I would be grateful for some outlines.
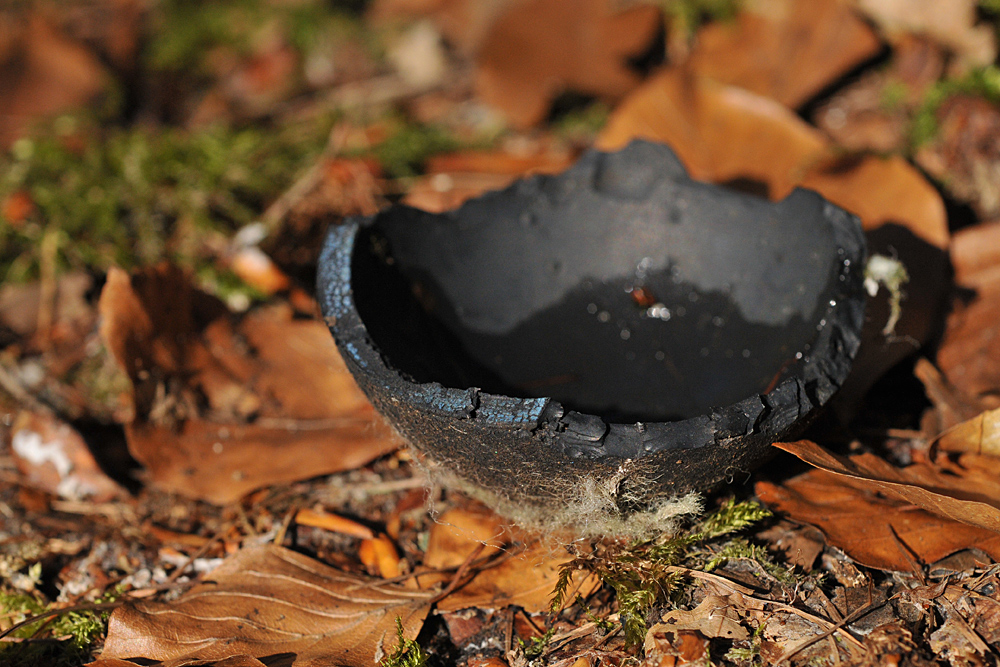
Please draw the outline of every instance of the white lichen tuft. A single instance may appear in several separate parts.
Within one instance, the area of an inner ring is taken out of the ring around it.
[[[896,258],[877,254],[870,257],[865,269],[865,276],[864,285],[870,297],[875,297],[881,284],[887,289],[889,296],[890,315],[882,332],[887,338],[895,336],[895,328],[901,316],[901,303],[905,295],[901,287],[910,280],[906,267]]]
[[[571,486],[552,487],[552,497],[535,499],[511,498],[467,482],[449,470],[447,465],[436,465],[424,458],[422,462],[431,484],[458,489],[490,507],[516,525],[535,532],[572,540],[606,536],[639,540],[677,532],[682,517],[700,514],[703,508],[701,495],[692,493],[679,497],[664,496],[650,503],[648,499],[658,482],[644,468],[641,461],[626,460],[612,474],[605,476],[587,475]],[[631,507],[638,504],[642,498],[646,508],[623,511],[621,507]]]

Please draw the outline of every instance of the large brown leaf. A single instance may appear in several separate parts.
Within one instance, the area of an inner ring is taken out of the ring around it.
[[[1000,536],[988,530],[956,522],[917,508],[909,503],[880,496],[873,489],[865,490],[847,484],[845,478],[822,470],[813,470],[787,481],[781,486],[765,481],[758,482],[755,488],[757,496],[770,508],[797,521],[814,526],[823,532],[829,544],[841,549],[860,564],[884,570],[897,571],[911,571],[914,558],[924,564],[932,563],[958,551],[972,547],[980,549],[995,559],[1000,559]]]
[[[753,3],[732,22],[717,21],[708,24],[697,34],[697,44],[691,56],[691,65],[695,71],[723,82],[734,84],[773,98],[794,109],[801,105],[855,66],[878,53],[881,44],[875,34],[844,0],[773,0],[766,3]]]
[[[617,150],[637,137],[667,143],[675,151],[694,179],[715,182],[739,181],[757,183],[771,198],[782,199],[802,178],[810,166],[825,156],[828,145],[819,132],[802,121],[786,107],[771,99],[737,87],[716,82],[678,68],[670,68],[662,71],[637,89],[617,107],[595,143],[603,150]]]
[[[494,21],[477,55],[476,89],[485,102],[501,110],[513,124],[523,127],[531,126],[544,119],[552,102],[559,93],[568,90],[615,100],[639,84],[641,78],[628,66],[627,58],[639,55],[649,47],[661,23],[660,11],[649,5],[638,5],[616,12],[609,0],[527,0],[514,5]]]
[[[994,482],[987,484],[974,484],[972,480],[939,471],[925,464],[915,464],[905,468],[896,468],[883,459],[868,453],[847,458],[835,455],[812,442],[804,440],[790,443],[775,443],[775,446],[826,472],[842,477],[847,485],[869,491],[881,493],[891,498],[908,503],[953,520],[1000,533],[1000,486]]]
[[[415,638],[428,612],[433,593],[406,589],[372,579],[341,572],[298,553],[272,545],[246,548],[229,558],[205,580],[173,602],[133,602],[113,612],[101,660],[142,658],[176,664],[197,660],[217,661],[244,656],[273,660],[280,655],[286,659],[281,663],[298,667],[335,665],[345,667],[370,667],[397,645],[396,618],[401,621],[406,638]]]
[[[152,482],[166,489],[223,505],[256,488],[356,468],[399,446],[400,440],[377,416],[348,373],[325,326],[319,321],[296,319],[287,307],[279,306],[253,312],[236,322],[219,301],[194,289],[178,269],[165,265],[130,276],[119,270],[111,270],[101,298],[102,335],[110,351],[131,377],[135,418],[125,427],[131,454],[147,468]]]

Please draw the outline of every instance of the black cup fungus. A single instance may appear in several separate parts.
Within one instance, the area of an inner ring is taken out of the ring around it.
[[[810,191],[798,189],[779,203],[692,180],[671,150],[662,145],[637,140],[618,153],[589,152],[561,176],[533,176],[438,215],[399,205],[371,217],[352,219],[330,231],[319,264],[319,299],[349,369],[374,405],[412,444],[468,482],[510,502],[542,506],[561,503],[583,479],[613,479],[621,511],[639,510],[659,500],[737,480],[769,456],[771,442],[793,436],[837,390],[848,374],[863,323],[865,242],[858,219]],[[624,469],[642,470],[641,479],[631,480]]]

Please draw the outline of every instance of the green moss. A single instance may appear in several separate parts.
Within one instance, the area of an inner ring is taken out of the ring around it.
[[[20,140],[0,160],[0,203],[17,192],[28,194],[35,209],[25,220],[0,220],[0,280],[24,280],[38,277],[42,239],[48,237],[55,250],[57,267],[104,271],[111,265],[130,267],[170,257],[183,264],[193,264],[210,234],[222,235],[254,220],[321,151],[333,119],[326,118],[283,127],[232,128],[221,126],[190,132],[177,129],[121,128],[100,129],[85,121],[67,117],[57,120],[51,131]]]
[[[374,152],[387,176],[394,178],[415,176],[421,171],[427,158],[435,154],[468,147],[474,143],[463,141],[441,126],[410,123],[398,119],[390,122],[394,126],[387,138],[375,147]]]
[[[680,589],[684,577],[677,567],[708,569],[709,565],[716,567],[730,557],[766,557],[766,552],[753,550],[745,540],[734,545],[712,550],[707,548],[713,541],[733,534],[771,515],[767,509],[754,502],[740,502],[730,499],[717,510],[682,534],[628,545],[610,545],[592,554],[576,558],[563,566],[552,596],[551,607],[553,611],[561,608],[574,571],[583,571],[595,574],[606,584],[615,590],[619,609],[619,616],[627,645],[641,646],[646,633],[648,616],[657,604],[668,602]]]
[[[71,611],[53,616],[49,614],[13,631],[9,636],[23,641],[0,642],[0,663],[8,667],[33,667],[37,665],[50,665],[54,667],[75,667],[91,659],[94,645],[105,633],[109,611]],[[50,611],[51,607],[38,595],[18,591],[14,592],[0,590],[0,630],[5,630],[28,619]],[[114,596],[107,596],[101,601],[108,601]]]
[[[154,27],[145,53],[146,63],[153,70],[190,75],[211,75],[213,58],[221,48],[239,56],[246,56],[253,53],[256,40],[268,32],[277,31],[293,48],[306,55],[324,41],[354,39],[377,51],[376,35],[366,30],[359,12],[353,11],[343,3],[332,3],[319,0],[302,0],[295,2],[275,2],[271,0],[215,0],[208,2],[197,0],[161,0],[155,7],[152,19]]]
[[[713,21],[729,21],[735,18],[744,4],[744,0],[661,0],[665,14],[673,19],[687,33],[692,34],[701,24]]]
[[[539,657],[544,653],[545,649],[552,638],[555,634],[556,629],[554,625],[542,635],[538,637],[533,637],[527,642],[519,639],[520,646],[525,657],[529,660]]]
[[[879,105],[882,110],[891,113],[904,109],[906,101],[910,93],[907,85],[901,81],[889,81],[883,88],[880,93]]]
[[[943,80],[934,85],[927,93],[922,103],[916,112],[911,124],[910,137],[911,146],[915,149],[932,140],[938,133],[937,114],[941,106],[950,99],[959,95],[966,95],[983,98],[993,103],[1000,103],[1000,68],[994,65],[973,70],[963,77]]]
[[[563,138],[590,144],[607,122],[611,110],[609,106],[603,102],[597,101],[579,109],[574,109],[557,120],[553,130]]]
[[[396,617],[397,635],[397,646],[391,654],[384,657],[379,663],[380,667],[422,667],[427,663],[428,657],[418,643],[405,637],[401,619]]]

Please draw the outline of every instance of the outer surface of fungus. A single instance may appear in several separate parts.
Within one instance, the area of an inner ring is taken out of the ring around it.
[[[691,180],[667,147],[637,140],[618,153],[589,152],[564,175],[531,177],[440,216],[401,206],[332,229],[319,266],[319,298],[332,332],[357,382],[375,405],[413,444],[461,478],[504,501],[542,507],[572,504],[579,489],[595,487],[624,513],[738,478],[768,456],[770,443],[800,429],[842,384],[858,346],[864,311],[864,238],[856,218],[809,191],[797,190],[778,203]]]

